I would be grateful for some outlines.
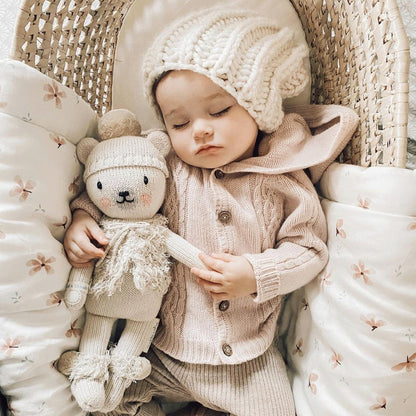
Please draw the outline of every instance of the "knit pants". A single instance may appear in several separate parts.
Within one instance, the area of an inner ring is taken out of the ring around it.
[[[147,379],[134,383],[127,389],[122,402],[116,410],[106,414],[108,416],[130,415],[143,416],[165,416],[159,402],[181,402],[196,401],[208,408],[234,416],[295,416],[294,402],[283,359],[274,344],[261,356],[248,362],[236,365],[216,365],[194,364],[185,363],[174,359],[154,347],[148,352],[147,357],[152,363],[152,371]],[[96,416],[104,414],[95,412]]]

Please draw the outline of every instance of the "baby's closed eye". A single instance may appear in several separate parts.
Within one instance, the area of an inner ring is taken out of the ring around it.
[[[209,114],[214,117],[218,117],[222,115],[227,113],[231,108],[231,106],[228,106],[222,109],[222,110],[211,113]]]

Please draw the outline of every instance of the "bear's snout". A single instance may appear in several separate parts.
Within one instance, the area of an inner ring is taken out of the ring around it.
[[[120,198],[120,200],[116,200],[117,203],[119,204],[123,204],[123,203],[127,202],[129,203],[134,202],[134,198],[132,196],[129,200],[128,198],[130,195],[129,191],[120,191],[118,194]]]

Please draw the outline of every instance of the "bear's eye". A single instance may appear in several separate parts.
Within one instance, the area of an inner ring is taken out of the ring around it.
[[[97,183],[97,188],[101,190],[102,188],[102,184],[99,180]]]
[[[146,176],[145,175],[143,180],[145,185],[147,185],[149,181],[148,177]]]

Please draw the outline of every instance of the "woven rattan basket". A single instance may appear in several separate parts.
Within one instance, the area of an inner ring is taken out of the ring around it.
[[[364,166],[390,166],[405,167],[406,158],[408,101],[409,45],[395,0],[291,0],[300,17],[311,51],[312,103],[336,103],[352,107],[360,115],[360,124],[354,137],[340,157],[341,162]],[[13,58],[22,61],[75,90],[100,114],[110,109],[112,104],[112,78],[114,59],[118,36],[124,17],[135,0],[23,0],[17,23],[13,49]]]

